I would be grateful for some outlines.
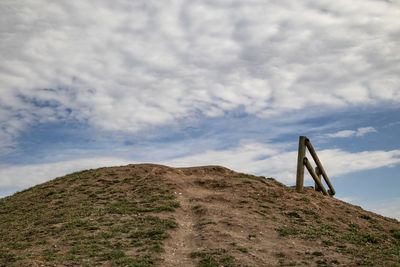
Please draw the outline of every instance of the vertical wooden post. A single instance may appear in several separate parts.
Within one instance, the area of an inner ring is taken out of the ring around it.
[[[303,191],[304,177],[304,160],[303,162],[306,152],[306,137],[304,136],[300,136],[299,138],[298,157],[297,165],[296,184],[296,190],[297,192],[301,192]]]
[[[321,179],[321,175],[322,175],[318,167],[319,166],[315,167],[315,172],[318,177],[320,182],[322,183]],[[315,183],[315,187],[314,185],[315,191],[319,192],[322,191],[318,185],[316,181]]]

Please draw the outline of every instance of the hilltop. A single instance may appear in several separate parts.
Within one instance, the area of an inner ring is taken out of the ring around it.
[[[73,173],[36,186],[0,200],[0,266],[158,266],[353,266],[400,266],[400,222],[366,211],[358,207],[319,193],[307,187],[303,193],[299,193],[273,179],[240,173],[218,166],[178,168],[149,164],[139,164],[119,167],[102,168]]]

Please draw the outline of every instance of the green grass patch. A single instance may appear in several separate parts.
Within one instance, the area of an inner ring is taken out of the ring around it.
[[[5,249],[0,249],[0,264],[12,263],[16,261],[17,260],[16,255]],[[6,266],[5,264],[4,266]]]
[[[310,199],[306,197],[303,197],[295,199],[297,201],[301,201],[306,203],[310,203]]]
[[[254,238],[256,238],[256,234],[248,234],[248,239],[250,240]]]
[[[359,218],[364,219],[369,221],[373,220],[372,219],[369,215],[363,214],[359,216]]]
[[[213,221],[207,220],[203,220],[199,222],[199,226],[213,225],[217,225],[217,223]]]
[[[281,226],[283,227],[280,227],[276,229],[275,230],[280,234],[278,235],[283,236],[298,235],[300,232],[301,231],[293,227]]]
[[[276,185],[280,187],[285,187],[285,185],[279,182],[275,179],[271,177],[267,178],[268,181],[270,181]]]
[[[169,237],[169,235],[164,229],[160,228],[153,228],[151,229],[139,231],[136,231],[132,233],[127,237],[131,238],[148,239],[157,240],[161,240],[165,239]]]
[[[323,256],[323,253],[319,251],[316,251],[311,254],[314,256]]]
[[[330,240],[323,240],[322,243],[324,246],[332,246],[335,244]]]
[[[238,247],[237,250],[243,253],[248,253],[248,249],[244,247]]]
[[[317,218],[320,216],[314,211],[309,209],[299,209],[299,211],[300,211],[306,215],[311,215]]]
[[[338,232],[338,230],[334,227],[330,225],[321,223],[316,227],[314,226],[309,228],[303,232],[304,234],[303,239],[310,240],[321,239],[323,235],[324,236],[335,237]]]
[[[392,236],[398,240],[400,240],[400,229],[391,229],[390,232]]]
[[[149,254],[148,254],[138,257],[134,257],[123,256],[113,260],[114,264],[119,266],[136,267],[147,267],[158,266],[161,261],[161,259],[157,257],[155,257]]]
[[[199,252],[192,252],[190,255],[191,258],[199,259],[199,263],[195,266],[200,267],[217,267],[221,266],[228,267],[232,267],[237,266],[235,258],[233,256],[229,255],[228,251],[224,249],[218,249],[214,250],[207,250]]]
[[[298,212],[294,211],[286,213],[286,216],[291,217],[298,218],[302,218],[300,214]]]
[[[71,174],[20,192],[12,196],[0,200],[0,266],[23,266],[30,265],[39,260],[43,265],[96,266],[106,265],[139,266],[157,266],[160,262],[159,254],[164,251],[163,242],[169,235],[169,231],[178,226],[172,216],[167,219],[158,217],[158,213],[163,213],[163,217],[169,212],[173,212],[179,205],[174,196],[165,184],[162,189],[157,182],[159,178],[150,176],[142,177],[134,175],[126,178],[119,178],[120,172],[111,173],[100,175],[101,170],[96,170]]]
[[[353,244],[359,246],[364,246],[367,244],[377,244],[381,242],[380,238],[370,233],[364,232],[357,230],[356,231],[352,231],[352,232],[346,235],[345,234],[345,239],[352,243]]]
[[[270,192],[269,195],[274,198],[276,199],[280,197],[281,195],[276,192]]]
[[[265,177],[261,176],[259,176],[261,177],[252,175],[241,173],[239,173],[235,175],[234,174],[233,178],[242,178],[254,180],[260,182],[264,184],[267,184],[266,179]]]
[[[280,253],[275,253],[274,256],[278,258],[284,258],[287,256],[282,252],[278,252]]]

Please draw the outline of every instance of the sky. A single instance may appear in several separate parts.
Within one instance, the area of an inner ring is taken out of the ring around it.
[[[335,197],[383,215],[400,219],[400,0],[304,0],[300,1],[276,0],[178,0],[52,1],[2,0],[0,7],[0,197],[4,197],[37,184],[83,169],[139,163],[155,163],[177,167],[207,165],[221,165],[237,171],[274,178],[288,185],[295,185],[298,139],[301,134],[310,138],[337,193]],[[306,186],[314,185],[311,176],[306,174]]]

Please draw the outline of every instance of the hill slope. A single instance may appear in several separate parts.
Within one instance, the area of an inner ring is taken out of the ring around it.
[[[139,164],[120,167],[103,168],[75,173],[53,180],[0,200],[0,266],[70,266],[74,265],[93,266],[97,265],[112,266],[319,266],[400,266],[400,223],[393,219],[386,218],[333,198],[324,196],[307,187],[302,195],[272,179],[238,173],[222,167],[214,166],[186,168],[177,168],[148,164]]]

